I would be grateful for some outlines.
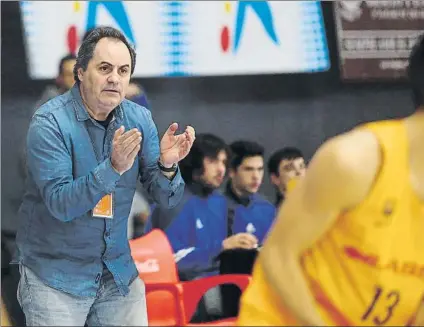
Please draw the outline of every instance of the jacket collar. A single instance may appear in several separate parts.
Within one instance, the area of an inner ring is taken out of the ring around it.
[[[249,205],[254,198],[254,195],[243,196],[241,197],[237,195],[234,191],[232,186],[231,181],[228,181],[225,191],[225,195],[233,201],[238,204],[240,204],[246,207]]]

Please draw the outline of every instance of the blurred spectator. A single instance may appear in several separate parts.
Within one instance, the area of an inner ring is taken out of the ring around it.
[[[129,85],[128,90],[128,94],[127,92],[126,98],[150,110],[151,110],[150,105],[148,101],[147,96],[144,90],[141,85],[137,84],[138,83],[131,82]]]
[[[228,237],[234,233],[249,233],[253,235],[257,238],[260,244],[266,235],[275,217],[275,206],[257,193],[263,181],[264,169],[264,148],[259,143],[248,141],[237,141],[230,145],[232,156],[229,172],[229,180],[226,187],[225,194],[228,200]]]
[[[76,56],[72,54],[68,54],[61,59],[59,63],[58,72],[54,85],[48,85],[37,102],[35,106],[34,111],[39,108],[42,104],[55,97],[62,94],[71,89],[74,84],[74,78],[73,69],[76,62]]]
[[[292,147],[285,147],[275,152],[270,158],[268,162],[268,166],[271,182],[276,188],[276,203],[277,208],[284,200],[288,182],[297,177],[304,177],[306,170],[306,166],[304,157],[302,153],[298,148]]]
[[[72,54],[68,54],[61,59],[59,63],[58,71],[58,75],[55,80],[55,84],[47,86],[39,99],[36,103],[31,113],[31,117],[38,108],[45,103],[51,99],[66,92],[71,89],[75,82],[74,77],[73,69],[76,62],[76,56]],[[24,145],[21,155],[20,162],[20,171],[21,175],[24,180],[26,179],[26,149]]]

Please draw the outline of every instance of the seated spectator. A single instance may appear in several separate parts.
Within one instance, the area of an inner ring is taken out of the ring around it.
[[[226,172],[227,161],[229,158],[229,149],[223,140],[211,134],[200,134],[197,135],[192,148],[187,157],[181,161],[179,165],[182,176],[186,184],[185,191],[182,201],[175,207],[171,209],[164,208],[157,206],[153,209],[151,215],[148,219],[145,228],[145,233],[155,228],[165,230],[171,224],[172,220],[180,214],[187,205],[193,203],[194,206],[199,205],[206,207],[204,202],[210,200],[209,197],[218,194],[216,190],[220,187],[224,180]]]
[[[228,235],[236,234],[245,232],[254,235],[261,246],[272,225],[276,214],[276,207],[257,193],[263,181],[264,169],[264,148],[260,145],[254,142],[246,141],[239,141],[231,143],[230,147],[232,154],[232,158],[230,162],[229,175],[230,178],[226,186],[225,193],[228,204]],[[257,255],[257,251],[234,250],[223,252],[220,257],[221,264],[220,272],[225,274],[234,273],[250,274]],[[223,317],[233,317],[238,315],[239,302],[241,293],[239,289],[232,285],[225,285],[221,287],[221,294],[223,306]]]
[[[237,141],[230,145],[232,156],[229,172],[229,180],[226,187],[225,194],[228,201],[228,215],[229,235],[246,232],[255,235],[259,243],[262,243],[272,224],[276,214],[275,206],[257,193],[263,181],[264,169],[264,148],[260,145],[254,142],[246,141]]]
[[[245,210],[235,210],[236,213],[240,212],[240,216],[235,216],[232,231],[230,229],[228,215],[229,208],[227,198],[220,193],[216,189],[222,184],[226,169],[226,163],[229,151],[225,151],[226,147],[224,142],[215,136],[207,134],[197,136],[190,153],[181,163],[181,172],[186,184],[186,188],[193,190],[197,188],[196,195],[188,197],[181,206],[180,210],[175,216],[170,217],[172,221],[165,231],[173,248],[181,279],[188,280],[219,274],[219,262],[217,258],[223,250],[240,249],[255,249],[258,245],[258,238],[252,233],[246,232],[246,229],[253,231],[252,227],[243,225]]]
[[[31,117],[40,106],[48,101],[53,98],[66,92],[71,89],[75,82],[74,77],[73,69],[76,62],[76,57],[72,54],[68,54],[61,59],[59,63],[58,70],[58,75],[55,80],[55,85],[48,85],[43,92],[41,96],[32,109],[31,113]],[[19,169],[21,177],[25,180],[26,178],[26,147],[24,146],[20,155],[19,164],[20,164]]]
[[[55,85],[48,85],[45,89],[40,98],[36,103],[35,107],[33,111],[34,112],[43,104],[49,100],[57,96],[62,94],[71,89],[74,84],[74,76],[73,69],[76,62],[76,56],[72,54],[68,54],[61,59],[59,63],[58,71],[58,75],[55,80]]]
[[[132,82],[130,82],[130,83],[127,90],[126,97],[127,99],[132,101],[150,110],[151,110],[151,108],[148,100],[145,91],[142,86],[136,83]]]
[[[305,176],[306,166],[304,157],[302,153],[298,148],[292,147],[286,147],[275,152],[270,158],[268,162],[268,170],[270,175],[271,183],[276,187],[276,206],[278,207],[284,200],[288,184],[293,178]]]
[[[225,142],[212,134],[202,134],[197,136],[189,155],[180,164],[181,173],[186,183],[187,194],[179,207],[178,212],[173,212],[165,218],[156,218],[162,226],[169,224],[165,231],[173,249],[181,280],[191,280],[219,274],[219,263],[218,256],[222,251],[239,248],[254,249],[258,243],[257,238],[252,234],[244,232],[234,235],[229,231],[228,216],[228,200],[217,190],[223,182],[230,153]],[[223,312],[219,287],[207,292],[202,300],[194,318],[192,322],[204,322],[222,316]],[[240,228],[245,231],[246,226]]]

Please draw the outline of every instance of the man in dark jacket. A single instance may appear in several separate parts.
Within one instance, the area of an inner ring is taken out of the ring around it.
[[[258,193],[260,187],[262,183],[264,174],[264,148],[259,143],[243,140],[231,143],[230,147],[232,154],[229,171],[229,179],[224,192],[227,200],[228,212],[228,235],[235,233],[248,233],[256,237],[260,246],[263,242],[269,231],[273,223],[276,213],[276,207]],[[235,249],[231,251],[226,251],[220,255],[220,273],[224,273],[250,274],[258,252],[256,249],[246,251],[246,250]],[[222,287],[223,310],[225,317],[237,316],[241,292],[238,288],[232,285],[226,285]]]
[[[263,197],[257,193],[262,183],[264,174],[264,148],[259,143],[248,141],[235,141],[230,146],[232,157],[229,172],[229,180],[226,187],[225,194],[228,201],[229,234],[244,232],[255,235],[260,244],[264,240],[273,222],[276,212],[275,206]]]

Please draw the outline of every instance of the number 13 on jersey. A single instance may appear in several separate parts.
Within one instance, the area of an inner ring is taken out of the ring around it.
[[[401,299],[399,291],[395,290],[386,290],[379,286],[375,287],[374,295],[362,317],[361,316],[362,321],[379,326],[387,324],[389,322],[397,308]]]

